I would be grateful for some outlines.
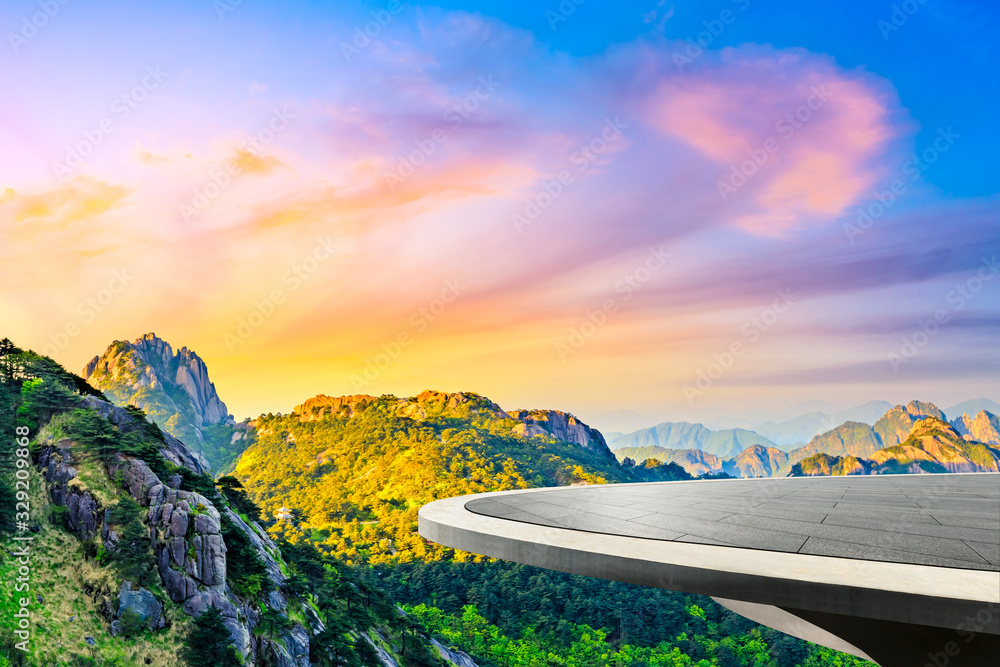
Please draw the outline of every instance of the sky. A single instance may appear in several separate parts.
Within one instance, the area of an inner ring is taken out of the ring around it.
[[[152,333],[202,355],[222,398],[238,418],[286,410],[313,395],[475,391],[507,408],[556,407],[606,429],[638,428],[663,419],[711,420],[726,415],[767,418],[804,404],[848,406],[871,400],[931,400],[944,406],[974,397],[1000,398],[1000,239],[996,126],[1000,5],[948,1],[801,3],[758,0],[599,2],[266,3],[253,0],[53,3],[5,1],[0,27],[0,212],[0,333],[77,371],[110,343]]]

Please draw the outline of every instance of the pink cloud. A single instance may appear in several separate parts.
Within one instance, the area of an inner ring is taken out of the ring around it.
[[[864,77],[837,69],[823,59],[794,54],[743,55],[733,50],[721,62],[704,65],[699,71],[661,80],[643,110],[649,123],[665,134],[676,138],[719,165],[717,186],[724,199],[740,199],[740,209],[732,222],[754,234],[775,235],[816,222],[829,221],[858,199],[878,180],[883,170],[879,163],[896,132],[890,122],[891,108],[880,85]]]

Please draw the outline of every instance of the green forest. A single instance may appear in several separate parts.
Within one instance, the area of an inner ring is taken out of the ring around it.
[[[572,484],[691,479],[677,464],[662,465],[654,461],[647,466],[624,468],[612,457],[549,437],[521,437],[511,432],[518,422],[499,412],[487,399],[466,393],[467,402],[453,409],[428,410],[431,414],[420,420],[402,413],[411,411],[394,396],[383,396],[359,408],[355,416],[327,415],[319,419],[304,419],[298,415],[267,415],[256,419],[257,441],[244,452],[234,473],[269,518],[283,505],[293,509],[300,521],[274,524],[275,537],[296,540],[305,536],[325,550],[352,564],[376,564],[447,558],[465,559],[472,556],[428,543],[417,534],[417,512],[422,505],[438,499],[479,492]]]

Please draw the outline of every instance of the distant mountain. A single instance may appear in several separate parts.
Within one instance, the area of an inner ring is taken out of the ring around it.
[[[793,465],[789,476],[799,477],[806,476],[853,475],[866,475],[870,473],[870,465],[864,460],[851,455],[845,456],[834,456],[824,453],[817,453]]]
[[[855,456],[862,457],[870,455],[882,447],[881,440],[873,428],[867,424],[849,421],[831,430],[816,436],[805,446],[794,450],[789,453],[789,457],[794,463],[821,453],[833,456]]]
[[[735,477],[759,477],[782,476],[789,471],[789,458],[788,454],[776,448],[759,445],[753,445],[731,458],[721,458],[698,449],[667,449],[655,446],[626,448],[613,450],[620,462],[628,458],[640,463],[648,459],[652,459],[665,463],[673,462],[683,467],[690,475],[695,476],[724,472]]]
[[[653,459],[664,463],[673,462],[682,466],[687,472],[693,476],[723,472],[723,460],[716,456],[697,449],[670,449],[654,446],[646,447],[628,447],[614,450],[615,455],[620,462],[628,458],[633,460],[640,464],[648,459]]]
[[[784,476],[789,470],[789,454],[775,447],[765,447],[761,445],[752,445],[734,458],[724,462],[723,467],[725,472],[742,477],[761,477]]]
[[[849,421],[833,429],[814,437],[806,446],[796,449],[789,453],[792,463],[814,456],[820,452],[833,456],[843,456],[868,457],[881,448],[898,444],[908,437],[914,423],[923,418],[931,416],[943,420],[945,415],[934,404],[917,401],[911,401],[907,406],[897,405],[886,412],[871,426],[865,423]]]
[[[966,440],[948,422],[931,417],[917,422],[909,436],[899,445],[887,447],[875,453],[871,458],[878,467],[878,472],[957,472],[1000,471],[1000,448],[981,443]]]
[[[967,440],[973,440],[989,444],[1000,445],[1000,419],[996,414],[982,410],[974,419],[965,414],[951,421],[951,425]]]
[[[892,404],[884,401],[870,401],[844,411],[830,412],[814,411],[784,422],[766,422],[752,426],[754,431],[771,440],[780,448],[788,450],[788,446],[808,442],[815,436],[827,431],[835,425],[850,421],[872,425],[886,412],[892,408]]]
[[[870,424],[858,421],[848,421],[813,437],[807,444],[786,453],[755,432],[739,429],[712,431],[699,424],[670,422],[611,439],[613,450],[620,461],[627,457],[639,462],[649,459],[676,463],[693,475],[722,472],[739,477],[815,474],[866,474],[870,471],[894,470],[894,448],[909,441],[912,448],[915,425],[929,419],[943,424],[965,442],[977,442],[1000,445],[1000,421],[994,413],[982,412],[974,419],[965,415],[948,425],[944,413],[935,404],[913,400],[906,405],[892,406]],[[867,413],[870,418],[883,404],[871,402],[851,410],[857,413]],[[740,439],[763,439],[732,454]],[[658,442],[693,445],[686,447],[665,447]],[[942,466],[950,465],[947,453],[941,453],[945,460]]]
[[[699,423],[681,422],[665,422],[655,426],[619,436],[610,442],[612,450],[637,447],[658,447],[666,449],[696,449],[723,458],[731,458],[736,456],[746,448],[753,445],[762,445],[766,447],[775,447],[774,443],[757,433],[744,429],[727,429],[712,431]]]
[[[913,400],[905,406],[897,405],[882,416],[873,427],[880,439],[882,447],[888,447],[900,443],[908,438],[915,423],[926,417],[933,417],[942,421],[947,421],[945,414],[933,404]]]
[[[944,410],[946,414],[950,419],[955,419],[959,417],[963,414],[976,415],[984,410],[995,415],[1000,415],[1000,404],[992,400],[984,398],[978,398],[961,402]]]
[[[175,354],[170,344],[150,332],[132,342],[114,341],[102,355],[94,357],[83,369],[82,376],[120,407],[131,404],[141,408],[149,418],[165,430],[205,455],[214,469],[220,470],[233,463],[242,448],[243,431],[238,428],[209,378],[206,363],[192,350],[182,346]]]
[[[1000,472],[1000,447],[967,440],[947,422],[935,417],[926,417],[915,422],[911,431],[902,443],[882,448],[866,458],[851,456],[833,456],[823,453],[813,455],[792,466],[790,476],[865,474],[930,473],[955,472]]]

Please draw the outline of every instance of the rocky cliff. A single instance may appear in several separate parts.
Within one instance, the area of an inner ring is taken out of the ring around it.
[[[977,441],[989,444],[1000,445],[1000,418],[993,413],[983,410],[973,419],[967,414],[963,414],[958,418],[950,423],[965,439]]]
[[[889,447],[900,443],[907,439],[915,423],[927,417],[933,417],[942,421],[946,421],[946,415],[933,404],[914,400],[910,402],[905,406],[899,405],[895,406],[876,422],[873,428],[878,435],[882,447]]]
[[[238,650],[250,664],[265,664],[283,667],[307,667],[309,663],[309,632],[299,624],[291,622],[281,637],[258,635],[255,630],[263,608],[234,594],[227,582],[227,547],[222,528],[222,512],[245,535],[267,567],[274,589],[265,600],[265,606],[284,616],[288,602],[279,590],[285,578],[274,556],[279,550],[258,525],[246,522],[228,508],[219,506],[201,493],[181,489],[182,475],[176,474],[163,481],[143,459],[117,454],[106,465],[105,476],[123,488],[144,510],[159,579],[168,596],[188,615],[196,618],[210,608],[217,608]],[[118,538],[110,520],[113,506],[102,500],[102,495],[80,479],[79,461],[72,438],[44,440],[38,458],[53,503],[66,508],[66,526],[84,540],[99,540],[105,550],[113,550]],[[208,471],[202,459],[178,440],[166,434],[161,452],[165,459],[198,475]],[[141,426],[126,410],[89,396],[83,405],[117,426],[125,434]],[[130,608],[157,610],[160,603],[147,589],[122,585],[116,603],[104,605],[109,609]]]
[[[723,470],[729,474],[741,477],[762,477],[783,476],[789,470],[789,455],[779,449],[760,445],[753,445],[742,452],[734,458],[723,463]]]
[[[515,433],[522,436],[547,435],[568,442],[572,442],[609,458],[614,459],[614,455],[611,451],[603,435],[597,430],[587,425],[571,414],[556,410],[518,410],[508,413],[511,417],[523,423],[513,429]]]
[[[831,430],[816,436],[805,446],[794,450],[789,453],[789,457],[792,462],[796,462],[818,454],[823,453],[833,456],[847,456],[864,457],[870,455],[882,447],[881,439],[872,426],[858,422],[847,422]]]
[[[221,424],[234,425],[234,421],[209,378],[206,363],[193,351],[183,346],[175,353],[169,344],[151,332],[131,342],[115,340],[102,355],[96,356],[84,367],[82,375],[93,386],[101,390],[118,405],[132,403],[143,409],[152,419],[178,437],[194,438],[199,441],[203,438],[202,429],[206,426]]]

